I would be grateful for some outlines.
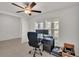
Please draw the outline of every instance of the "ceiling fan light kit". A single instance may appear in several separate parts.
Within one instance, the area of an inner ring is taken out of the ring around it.
[[[19,13],[23,12],[29,15],[31,15],[32,11],[33,12],[41,13],[41,11],[36,10],[32,10],[32,9],[36,4],[37,3],[34,2],[26,4],[26,6],[24,7],[18,5],[14,3],[10,3],[13,5],[18,7],[22,9],[22,11],[18,11],[15,13]]]
[[[32,12],[28,10],[23,11],[27,14],[30,14]]]

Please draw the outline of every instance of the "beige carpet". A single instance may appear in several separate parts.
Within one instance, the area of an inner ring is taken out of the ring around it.
[[[33,48],[29,46],[28,43],[23,43],[22,45],[21,40],[22,39],[11,39],[13,40],[0,41],[0,57],[32,57],[32,54],[27,53],[32,49]],[[55,56],[51,55],[48,53],[44,51],[43,53],[42,51],[43,55],[44,56],[36,55],[38,57],[53,57]]]

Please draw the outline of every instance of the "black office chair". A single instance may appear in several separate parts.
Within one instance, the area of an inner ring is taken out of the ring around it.
[[[37,33],[35,32],[29,32],[27,33],[28,37],[28,41],[29,39],[28,44],[32,47],[34,47],[33,51],[34,50],[34,52],[33,57],[35,57],[36,52],[37,54],[37,49],[38,49],[41,56],[42,56],[42,53],[40,48],[41,44],[39,44],[40,42],[41,41],[37,39]],[[29,51],[29,55],[30,54],[32,51]]]

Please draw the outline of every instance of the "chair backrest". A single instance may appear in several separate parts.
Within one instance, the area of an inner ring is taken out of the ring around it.
[[[27,35],[28,35],[29,45],[34,47],[38,45],[37,33],[35,32],[28,32]]]

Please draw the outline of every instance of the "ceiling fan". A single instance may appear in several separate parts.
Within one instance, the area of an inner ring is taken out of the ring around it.
[[[26,3],[24,7],[23,7],[19,5],[14,3],[10,3],[13,5],[18,7],[22,9],[21,11],[17,11],[16,13],[19,13],[24,12],[29,15],[31,15],[32,11],[33,12],[41,13],[41,11],[36,10],[32,10],[32,8],[37,4],[34,2],[30,3]]]

